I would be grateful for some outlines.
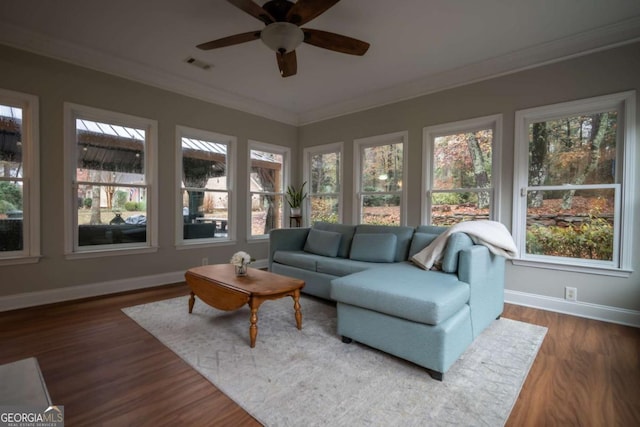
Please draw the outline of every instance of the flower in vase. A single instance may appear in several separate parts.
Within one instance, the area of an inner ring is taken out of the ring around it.
[[[230,263],[238,267],[242,267],[251,263],[253,260],[249,254],[243,251],[240,251],[235,253],[232,257],[230,261]]]

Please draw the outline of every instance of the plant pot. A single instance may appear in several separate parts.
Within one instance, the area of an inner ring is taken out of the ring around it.
[[[301,216],[301,208],[299,207],[297,208],[291,208],[290,210],[291,216]]]

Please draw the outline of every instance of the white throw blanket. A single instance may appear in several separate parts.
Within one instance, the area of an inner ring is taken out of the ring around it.
[[[456,232],[463,232],[470,236],[474,243],[486,246],[492,253],[509,259],[517,257],[517,248],[511,235],[504,225],[496,221],[482,220],[476,221],[466,221],[453,225],[440,235],[430,244],[411,258],[413,262],[422,268],[428,270],[441,261],[450,235]]]

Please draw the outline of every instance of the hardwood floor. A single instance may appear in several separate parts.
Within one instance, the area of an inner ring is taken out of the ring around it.
[[[54,403],[64,405],[66,426],[126,425],[253,426],[259,423],[172,352],[122,313],[120,308],[187,294],[184,283],[147,290],[81,301],[0,313],[0,364],[32,356],[37,357]],[[633,328],[507,304],[504,317],[542,325],[550,328],[506,426],[635,426],[640,424],[640,329]]]

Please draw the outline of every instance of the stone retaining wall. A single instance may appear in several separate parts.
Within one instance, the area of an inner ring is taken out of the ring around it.
[[[527,217],[527,227],[536,224],[542,226],[549,226],[568,227],[572,226],[577,227],[581,226],[583,223],[588,222],[591,218],[588,214],[580,215],[562,215],[546,214],[544,215],[533,215]],[[474,214],[454,214],[450,215],[432,215],[432,224],[442,226],[449,226],[464,221],[489,219],[489,215],[483,214],[476,215]],[[602,214],[598,217],[605,219],[609,224],[613,224],[614,214]]]

